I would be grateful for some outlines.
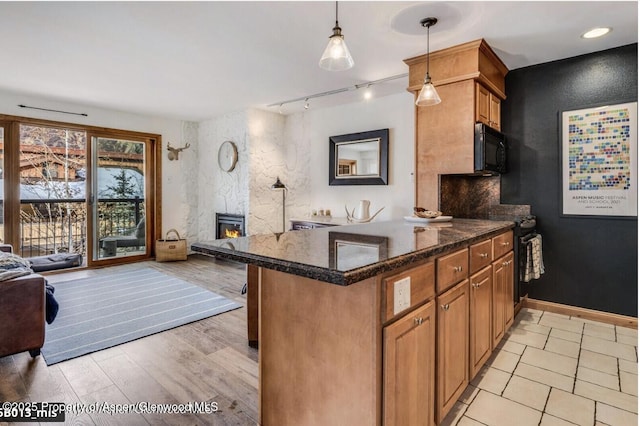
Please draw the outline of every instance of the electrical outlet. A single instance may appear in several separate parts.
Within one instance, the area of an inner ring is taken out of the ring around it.
[[[394,282],[394,315],[409,308],[411,305],[411,277],[407,277]]]

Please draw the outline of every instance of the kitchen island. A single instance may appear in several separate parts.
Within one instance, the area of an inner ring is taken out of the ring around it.
[[[509,260],[514,222],[455,219],[451,222],[423,224],[400,221],[378,222],[246,237],[192,244],[194,251],[249,264],[256,277],[259,332],[260,419],[262,425],[350,425],[435,424],[443,418],[465,387],[474,371],[486,361],[494,345],[497,324],[504,331],[509,315],[513,319],[513,306],[508,294]],[[471,320],[474,300],[472,289],[481,294],[478,321]],[[469,324],[485,324],[475,335]],[[476,354],[475,345],[482,349]]]

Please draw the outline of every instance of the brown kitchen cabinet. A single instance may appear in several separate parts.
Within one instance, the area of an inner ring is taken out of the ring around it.
[[[513,236],[504,224],[497,229],[451,245],[448,249],[346,285],[339,285],[285,271],[252,265],[248,271],[249,285],[248,310],[259,315],[257,328],[261,355],[259,371],[261,385],[259,400],[260,424],[303,424],[307,425],[362,424],[383,426],[440,424],[464,391],[470,379],[486,360],[491,351],[487,350],[486,335],[492,336],[493,294],[488,295],[489,283],[497,275],[501,284],[502,306],[498,323],[507,328],[514,311],[508,284],[512,282],[513,254],[506,243]],[[303,239],[313,236],[314,232],[298,232]],[[258,297],[257,304],[250,303],[249,297]],[[466,222],[452,223],[462,229]],[[479,225],[487,226],[487,221],[478,221]],[[494,260],[494,253],[503,255]]]
[[[438,293],[441,293],[452,285],[469,276],[469,250],[466,248],[440,257],[436,261],[437,272],[436,289]]]
[[[383,398],[384,403],[383,416],[385,426],[402,426],[406,425],[425,426],[434,425],[435,375],[435,302],[433,300],[409,313],[394,323],[384,328],[383,333],[384,337]]]
[[[493,341],[491,332],[492,328],[492,268],[490,264],[480,271],[470,277],[469,314],[469,380],[472,380],[490,356],[493,348]]]
[[[500,113],[501,99],[481,84],[476,83],[476,122],[481,122],[499,131],[501,128]]]
[[[469,280],[465,279],[451,289],[437,297],[437,364],[436,381],[437,385],[436,398],[436,423],[439,424],[453,406],[468,384],[469,322]]]
[[[383,317],[384,322],[390,320],[394,317],[403,315],[409,310],[431,299],[435,296],[435,269],[433,261],[429,261],[416,267],[388,276],[383,279],[384,298]],[[396,299],[396,286],[405,282],[408,293],[404,303]]]
[[[509,252],[492,263],[493,287],[493,294],[492,298],[493,304],[493,313],[492,328],[493,342],[492,347],[495,348],[513,322],[514,314],[513,292],[514,276],[513,251]]]
[[[415,107],[416,126],[415,143],[416,152],[415,161],[415,171],[416,183],[415,205],[434,210],[439,210],[439,174],[465,174],[474,172],[474,126],[478,121],[485,122],[491,127],[500,129],[500,102],[505,99],[505,79],[508,69],[484,40],[478,40],[430,53],[430,75],[442,101],[440,104],[427,107]],[[416,97],[422,86],[426,69],[426,54],[404,60],[409,67],[409,89]]]
[[[487,266],[491,265],[493,259],[492,256],[492,241],[493,240],[490,239],[471,245],[469,249],[469,253],[470,273],[474,273]]]
[[[509,252],[513,250],[513,231],[508,231],[493,238],[492,240],[493,260],[496,260]]]

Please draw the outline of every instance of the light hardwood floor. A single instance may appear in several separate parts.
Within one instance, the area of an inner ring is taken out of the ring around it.
[[[106,414],[86,414],[67,418],[65,424],[88,425],[120,424],[125,425],[256,425],[258,416],[257,389],[258,384],[257,351],[247,346],[246,335],[246,297],[240,293],[245,280],[245,265],[192,254],[186,262],[165,263],[145,262],[145,266],[149,266],[206,288],[243,304],[242,308],[108,349],[47,367],[41,356],[33,361],[27,352],[0,358],[0,401],[22,401],[128,403],[142,401],[154,403],[218,402],[218,413],[185,415],[169,414],[124,414],[113,416]],[[96,270],[84,270],[67,273],[50,275],[46,278],[53,284],[94,274]],[[112,267],[119,270],[138,268],[138,264]]]
[[[258,352],[246,345],[246,309],[242,308],[132,342],[48,367],[40,357],[33,361],[27,353],[0,358],[0,401],[31,401],[128,403],[142,401],[153,403],[186,403],[192,401],[216,401],[221,411],[214,414],[180,415],[94,414],[68,417],[66,424],[89,425],[256,425],[258,416]],[[637,330],[524,308],[487,364],[470,384],[442,424],[508,426],[517,425],[609,425],[634,426],[638,424],[637,373]],[[146,265],[197,284],[246,305],[246,298],[239,293],[245,280],[245,265],[192,254],[186,262],[164,263],[147,262]],[[48,276],[52,283],[78,278],[95,273],[92,269]],[[140,264],[114,267],[120,269],[137,268]]]

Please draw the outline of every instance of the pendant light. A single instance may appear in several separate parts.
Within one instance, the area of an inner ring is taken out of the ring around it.
[[[433,17],[429,17],[420,21],[421,25],[427,28],[427,68],[423,86],[416,100],[416,106],[429,106],[439,104],[441,100],[436,90],[431,81],[431,78],[429,74],[429,28],[437,23],[437,18]]]
[[[332,35],[330,36],[328,44],[319,62],[319,66],[324,69],[331,71],[339,71],[349,69],[353,67],[354,61],[348,49],[338,23],[338,3],[336,0],[336,20]]]

